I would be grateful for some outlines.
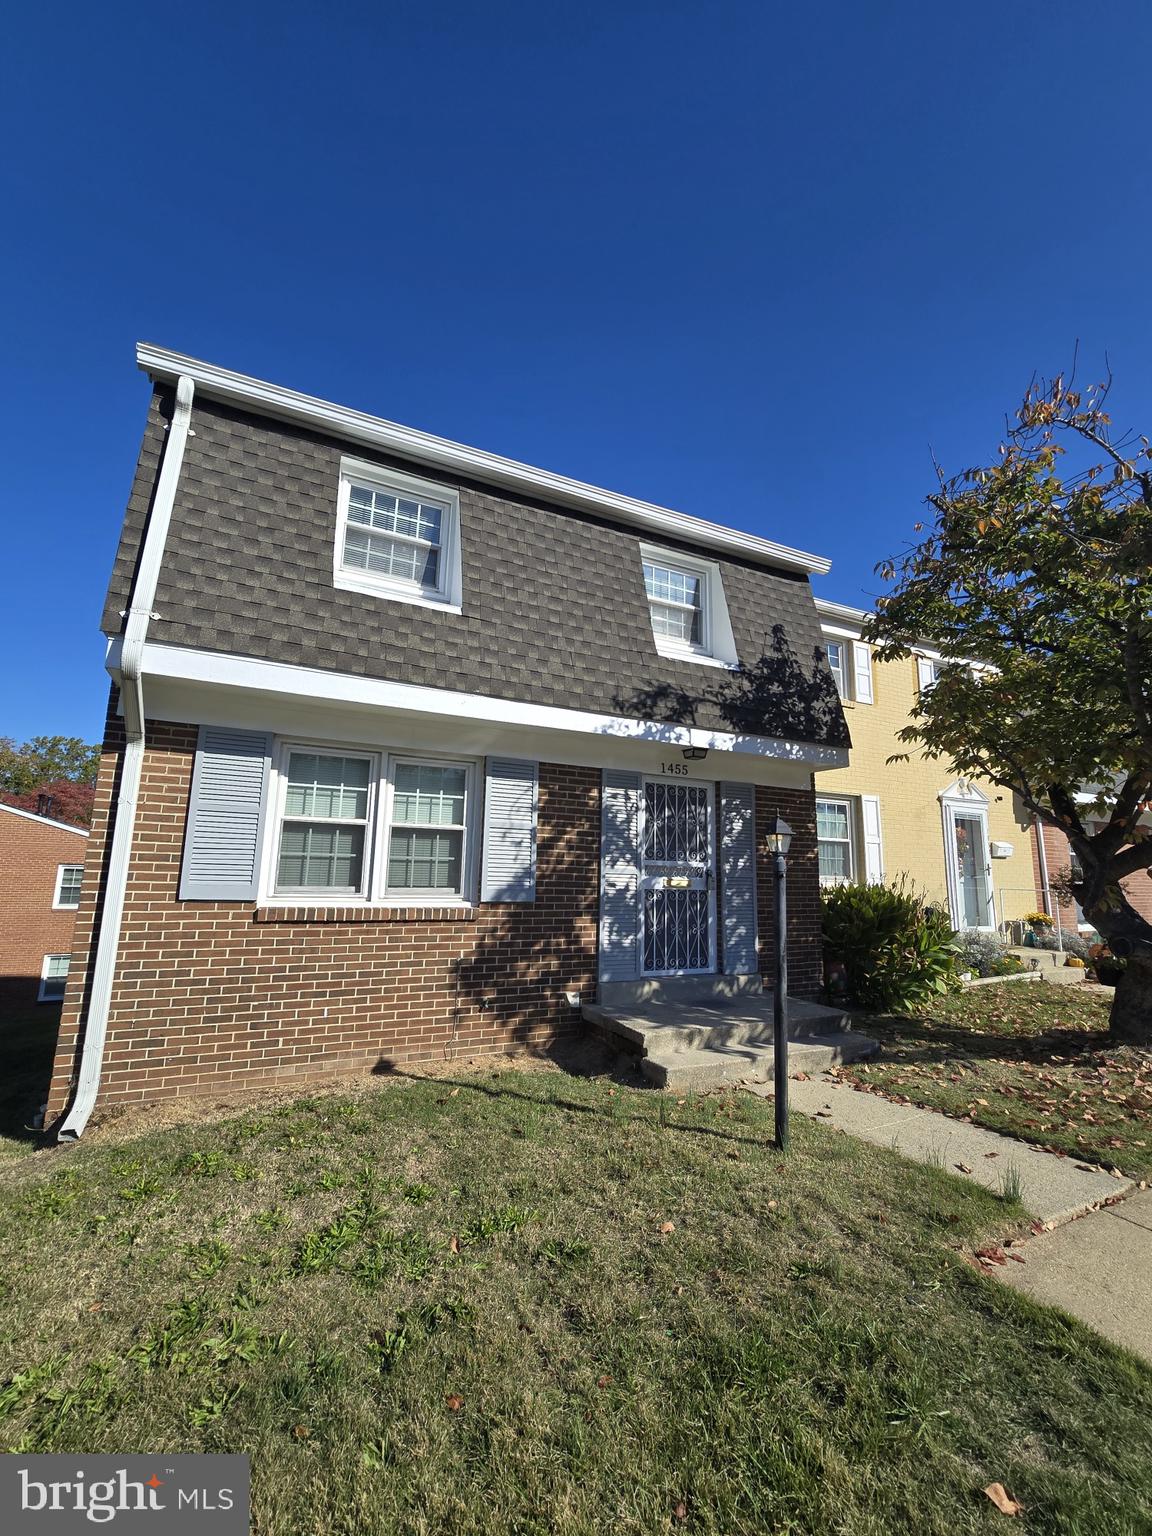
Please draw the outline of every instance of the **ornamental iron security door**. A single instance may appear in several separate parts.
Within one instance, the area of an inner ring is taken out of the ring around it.
[[[714,807],[711,783],[675,783],[654,779],[645,781],[642,808],[642,856],[641,873],[644,974],[654,976],[707,972],[715,969]]]

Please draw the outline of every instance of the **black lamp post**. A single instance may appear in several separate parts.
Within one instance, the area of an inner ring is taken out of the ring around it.
[[[776,1142],[780,1151],[786,1150],[788,1142],[787,979],[787,908],[786,887],[787,855],[792,837],[792,828],[777,814],[769,822],[766,838],[766,846],[774,860],[776,911],[776,974],[774,996],[774,1066]]]

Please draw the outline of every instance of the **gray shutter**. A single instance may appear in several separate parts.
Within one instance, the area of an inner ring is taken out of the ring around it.
[[[481,900],[487,902],[534,902],[536,895],[536,868],[538,801],[538,765],[535,761],[489,758],[486,767],[482,860]]]
[[[758,968],[757,948],[755,813],[755,791],[753,785],[738,783],[721,783],[720,788],[723,960],[724,974],[754,974]]]
[[[628,771],[604,770],[602,795],[601,895],[600,932],[600,978],[606,981],[627,981],[639,977],[639,862],[640,774]]]
[[[252,731],[202,726],[194,766],[179,893],[181,900],[213,900],[256,901],[258,890],[261,841],[269,778],[272,736]]]

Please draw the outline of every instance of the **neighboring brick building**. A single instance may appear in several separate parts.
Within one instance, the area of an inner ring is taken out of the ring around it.
[[[87,830],[0,803],[0,1029],[5,1018],[30,1009],[38,1003],[58,1003],[63,998],[88,839]]]
[[[808,576],[828,562],[737,531],[616,495],[152,348],[140,350],[156,386],[105,615],[114,688],[92,834],[101,887],[84,893],[48,1111],[78,1135],[93,1104],[391,1066],[407,1060],[543,1044],[575,1029],[601,981],[647,988],[689,976],[695,985],[752,985],[771,972],[772,895],[758,844],[771,812],[781,810],[796,830],[790,867],[792,991],[812,996],[821,982],[813,773],[847,762],[848,731],[823,652]]]

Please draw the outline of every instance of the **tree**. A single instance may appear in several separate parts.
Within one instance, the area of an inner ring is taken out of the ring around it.
[[[36,812],[40,795],[49,795],[52,801],[51,815],[57,819],[84,825],[90,824],[100,748],[75,737],[38,736],[18,746],[13,738],[0,738],[0,799],[18,808]]]
[[[1117,1041],[1152,1044],[1152,927],[1130,904],[1120,882],[1152,868],[1152,834],[1147,813],[1152,792],[1152,450],[1146,437],[1114,434],[1106,405],[1110,382],[1080,393],[1061,377],[1032,384],[993,462],[945,480],[927,500],[936,515],[930,531],[907,554],[876,569],[895,589],[880,601],[868,632],[882,660],[905,657],[916,643],[930,643],[945,660],[936,685],[923,691],[901,738],[962,774],[980,775],[1015,793],[1038,818],[1066,833],[1075,857],[1071,890],[1100,935],[1130,956],[1111,1008],[1110,1031]]]

